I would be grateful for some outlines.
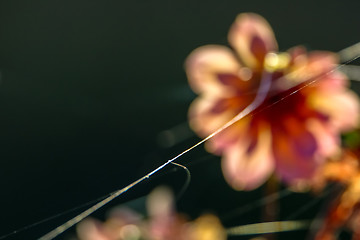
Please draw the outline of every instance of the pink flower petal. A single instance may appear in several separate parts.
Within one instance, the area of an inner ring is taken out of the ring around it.
[[[106,234],[100,222],[94,219],[88,218],[83,221],[77,225],[77,233],[80,240],[112,240],[108,234]]]
[[[249,118],[244,118],[217,135],[213,137],[212,141],[207,142],[205,146],[208,151],[218,155],[221,155],[227,148],[231,148],[231,146],[236,145],[237,145],[240,140],[243,144],[245,144],[249,143],[249,137],[250,123],[251,119]]]
[[[186,68],[186,71],[190,85],[194,91],[198,93],[202,93],[218,95],[225,91],[229,91],[228,89],[224,88],[224,84],[219,80],[218,74],[231,74],[237,76],[241,68],[240,64],[237,60],[232,51],[228,48],[220,46],[210,45],[208,46],[201,47],[193,51],[187,59],[185,64]]]
[[[286,90],[290,88],[294,87],[305,82],[314,81],[313,84],[308,86],[305,90],[306,91],[313,89],[314,87],[318,88],[322,88],[322,90],[338,90],[338,86],[342,88],[346,86],[348,78],[335,69],[337,66],[337,58],[335,54],[330,52],[322,51],[318,51],[307,53],[304,48],[300,46],[301,47],[295,47],[289,50],[290,58],[290,63],[288,69],[285,70],[285,77],[278,79],[276,84],[279,89]]]
[[[345,90],[339,90],[338,92],[334,92],[322,91],[316,92],[310,96],[308,101],[310,106],[318,111],[323,113],[329,116],[332,124],[335,130],[340,131],[347,131],[358,126],[359,122],[359,114],[360,108],[359,103],[359,99],[357,95],[351,91]]]
[[[222,161],[222,167],[225,178],[232,187],[237,190],[251,190],[264,183],[274,169],[274,163],[271,154],[271,134],[269,128],[262,128],[259,133],[256,145],[248,152],[250,146],[250,142],[248,143],[240,141],[226,149]]]
[[[249,67],[252,68],[257,69],[262,66],[263,62],[265,56],[268,52],[277,51],[277,43],[273,32],[270,26],[265,19],[260,16],[256,14],[250,13],[240,14],[236,19],[229,32],[228,38],[231,46],[234,47],[242,61]]]
[[[250,103],[252,99],[244,97],[244,98],[239,97],[229,98],[219,98],[205,97],[206,96],[196,99],[191,105],[189,111],[190,126],[202,137],[205,137],[218,129],[235,116]],[[236,107],[232,107],[233,104]]]
[[[189,111],[190,126],[202,137],[205,137],[213,132],[230,120],[234,115],[233,110],[232,112],[230,108],[220,114],[211,114],[211,110],[216,103],[217,99],[197,98],[191,105]]]
[[[316,84],[316,86],[320,89],[318,90],[324,91],[337,92],[342,89],[344,89],[349,86],[349,82],[345,74],[342,73],[338,71],[335,71],[328,74],[323,78],[318,80]]]
[[[293,116],[289,116],[286,118],[282,119],[281,125],[277,126],[273,128],[273,150],[276,167],[276,171],[278,176],[287,183],[291,183],[299,179],[307,179],[312,177],[319,164],[320,161],[315,159],[316,154],[319,148],[315,138],[312,133],[307,130],[302,120]]]
[[[340,138],[328,124],[320,121],[316,119],[308,119],[306,123],[306,128],[312,133],[316,140],[318,147],[317,151],[319,156],[316,157],[316,159],[323,159],[326,157],[330,157],[340,152]]]

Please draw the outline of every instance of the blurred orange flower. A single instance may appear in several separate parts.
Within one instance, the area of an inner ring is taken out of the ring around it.
[[[338,235],[344,227],[352,233],[352,239],[360,239],[360,232],[359,228],[360,220],[360,170],[359,151],[354,151],[346,150],[335,159],[329,161],[320,168],[319,168],[312,184],[313,189],[318,191],[323,189],[328,182],[337,183],[341,188],[340,195],[336,197],[332,196],[332,200],[327,209],[323,220],[319,222],[319,228],[314,239],[319,240],[333,240],[338,239]]]
[[[191,53],[186,62],[186,70],[192,90],[201,95],[190,106],[189,115],[191,127],[202,137],[208,136],[235,116],[251,103],[257,94],[266,94],[264,102],[256,109],[256,113],[237,122],[208,141],[206,147],[211,152],[223,156],[222,165],[224,176],[231,186],[239,190],[250,190],[260,186],[275,171],[276,175],[288,184],[293,184],[300,180],[312,177],[317,167],[323,163],[327,157],[338,152],[340,143],[339,134],[356,126],[359,118],[359,108],[357,96],[347,88],[347,78],[335,69],[338,57],[333,53],[321,51],[307,52],[303,47],[296,47],[284,52],[278,52],[278,47],[271,27],[261,16],[251,13],[238,15],[228,34],[229,43],[235,51],[223,46],[211,45],[198,48]],[[270,91],[265,93],[257,93],[262,80],[271,82]],[[303,88],[301,87],[313,80],[317,81]]]

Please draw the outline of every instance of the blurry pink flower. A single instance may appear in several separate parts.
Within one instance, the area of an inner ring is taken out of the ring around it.
[[[78,236],[80,240],[131,240],[129,239],[135,240],[140,239],[142,233],[141,220],[141,216],[133,211],[129,209],[125,208],[115,208],[111,213],[110,217],[104,223],[98,220],[93,218],[88,218],[81,222],[77,226],[77,230]]]
[[[118,208],[112,211],[110,217],[104,222],[90,218],[86,219],[77,225],[78,236],[80,240],[170,240],[226,240],[226,233],[218,218],[212,215],[202,215],[193,222],[189,222],[183,215],[176,213],[172,194],[168,189],[160,187],[154,190],[147,199],[148,218],[144,219],[134,212],[128,209]]]
[[[358,125],[358,100],[355,94],[347,89],[347,79],[341,72],[333,70],[337,63],[337,57],[334,53],[319,51],[307,53],[302,47],[296,47],[280,54],[270,25],[259,15],[248,13],[239,15],[230,30],[228,39],[235,52],[226,47],[213,45],[201,47],[192,52],[186,62],[186,70],[192,90],[201,95],[193,103],[189,111],[190,125],[202,138],[208,136],[240,112],[254,100],[261,80],[271,81],[271,87],[263,103],[255,110],[256,114],[240,120],[208,141],[206,147],[211,152],[223,156],[222,165],[224,175],[229,184],[236,189],[252,190],[263,183],[273,171],[286,183],[293,184],[298,180],[310,178],[326,158],[339,150],[339,134]],[[300,89],[306,83],[316,79],[315,83]],[[295,89],[300,91],[290,95]],[[280,101],[285,96],[289,97]]]
[[[146,239],[155,240],[184,240],[188,239],[186,229],[186,218],[175,211],[174,201],[172,193],[166,188],[162,187],[158,187],[153,191],[151,193],[147,199],[147,206],[149,218],[146,225],[147,227]]]

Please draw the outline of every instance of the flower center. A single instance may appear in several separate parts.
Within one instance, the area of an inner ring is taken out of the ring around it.
[[[265,55],[264,66],[265,70],[269,72],[273,72],[280,71],[288,67],[288,66],[290,62],[290,58],[289,54],[284,52],[282,53],[277,53],[271,52]]]

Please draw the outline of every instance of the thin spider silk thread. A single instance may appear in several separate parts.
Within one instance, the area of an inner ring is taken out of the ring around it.
[[[246,204],[236,209],[235,209],[228,213],[221,216],[220,218],[222,221],[226,221],[233,218],[241,215],[263,205],[273,202],[280,199],[288,196],[293,193],[290,189],[286,188],[279,192],[273,193],[264,197],[259,200]]]
[[[154,174],[162,169],[166,166],[182,156],[188,152],[202,144],[238,121],[248,115],[253,111],[264,101],[265,97],[271,86],[270,75],[265,73],[265,76],[261,78],[259,90],[253,102],[237,115],[214,132],[205,138],[189,148],[177,155],[146,175],[140,178],[124,188],[116,191],[107,198],[94,205],[94,206],[81,213],[60,226],[51,231],[47,234],[40,238],[40,240],[46,240],[54,238],[97,210],[141,182],[149,178]],[[360,55],[357,55],[343,64],[339,65],[325,74],[322,74],[310,80],[302,86],[292,92],[288,95],[260,110],[262,111],[270,107],[305,88],[311,85],[318,79],[331,73],[345,65],[355,60],[360,57]],[[347,52],[351,52],[351,47],[347,48]],[[280,80],[285,79],[285,76],[279,79]],[[354,45],[354,46],[358,47],[358,44]]]
[[[236,122],[248,115],[261,104],[264,100],[267,93],[270,88],[271,84],[270,78],[270,74],[264,73],[265,75],[261,80],[259,90],[260,93],[257,94],[253,102],[231,120],[210,135],[189,148],[174,157],[163,164],[146,175],[140,178],[124,188],[114,192],[110,196],[91,207],[53,230],[41,237],[39,240],[47,240],[52,239],[59,235],[91,214],[100,208],[104,206],[110,202],[114,199],[138,184],[146,179],[148,179],[154,174],[173,162],[177,159],[193,149],[197,147],[216,135],[224,130]]]
[[[275,222],[269,222],[263,223],[266,225],[257,224],[253,224],[237,226],[232,227],[227,229],[230,236],[236,236],[257,234],[260,239],[263,234],[291,231],[301,230],[310,228],[310,232],[314,232],[318,227],[322,221],[320,217],[315,218],[315,220],[292,220],[299,216],[302,213],[308,210],[321,200],[326,197],[330,194],[335,192],[339,190],[336,185],[332,184],[323,192],[319,198],[316,198],[307,203],[303,205],[297,210],[281,221],[276,222],[280,224],[275,224]],[[268,201],[273,201],[277,199],[276,197],[272,197],[272,195],[270,195],[265,198],[271,197]],[[274,227],[274,229],[270,229],[269,233],[269,226]],[[254,207],[250,203],[250,207]],[[289,191],[291,193],[289,189],[284,189]],[[244,226],[247,228],[242,228]],[[287,196],[288,194],[284,195]]]
[[[87,207],[96,203],[104,199],[110,195],[113,193],[111,193],[104,196],[100,197],[96,199],[80,205],[62,212],[46,218],[34,223],[30,224],[26,226],[13,231],[7,234],[0,236],[0,240],[5,239],[13,235],[18,234],[24,231],[28,230],[41,224],[52,220],[70,213],[80,209],[83,208]],[[172,163],[173,165],[184,170],[186,174],[186,179],[183,185],[179,191],[176,195],[176,200],[178,201],[183,195],[187,189],[191,181],[191,174],[189,170],[184,166],[180,164],[173,162]]]
[[[341,188],[335,184],[330,184],[327,189],[325,189],[320,196],[312,200],[305,204],[304,204],[295,211],[285,218],[285,220],[291,220],[296,218],[300,216],[299,215],[309,209],[322,200],[326,197],[333,193],[338,192]]]
[[[263,234],[279,232],[293,231],[296,230],[306,229],[310,226],[311,222],[310,220],[298,220],[294,221],[283,221],[267,222],[251,224],[244,225],[233,227],[226,229],[227,235],[230,236],[248,235]]]
[[[24,231],[28,230],[41,224],[52,220],[70,213],[85,207],[87,207],[90,205],[92,205],[104,199],[110,195],[108,193],[107,195],[88,202],[62,212],[46,218],[36,222],[28,225],[24,227],[22,227],[7,234],[0,236],[0,240],[5,239],[13,235],[18,234]]]
[[[137,180],[131,184],[124,188],[114,192],[110,194],[110,196],[99,202],[90,208],[76,216],[47,234],[40,238],[38,239],[41,240],[45,240],[52,239],[59,235],[91,214],[114,199],[130,189],[139,183],[148,178],[155,173],[166,166],[171,163],[172,164],[182,168],[187,172],[187,179],[180,193],[183,194],[190,182],[190,171],[184,166],[180,164],[174,162],[175,158],[173,158],[167,162],[143,177]]]
[[[186,173],[186,179],[182,187],[178,193],[176,195],[176,200],[178,201],[183,195],[187,189],[191,181],[191,174],[188,168],[183,165],[179,164],[175,162],[171,162],[171,164],[172,164],[183,169]]]
[[[202,144],[227,128],[236,122],[245,117],[254,111],[264,100],[266,95],[269,90],[270,84],[266,78],[262,78],[257,94],[253,102],[249,105],[241,112],[228,122],[220,128],[196,144],[177,155],[146,175],[142,177],[125,187],[112,193],[105,199],[104,199],[85,211],[58,227],[53,230],[39,239],[44,240],[51,239],[59,235],[86,217],[105,205],[110,202],[114,199],[127,191],[146,179],[150,178],[154,174],[183,155]],[[309,81],[298,89],[288,95],[260,110],[262,111],[270,107],[292,95],[296,93],[302,89],[312,84],[321,77],[334,71],[342,67],[359,58],[360,56],[359,54],[351,59],[340,65],[339,65],[330,71]],[[347,53],[352,52],[352,46],[347,48],[346,47]],[[358,49],[359,44],[355,45]],[[343,53],[343,49],[340,53],[339,54]],[[286,76],[282,77],[285,78]]]

